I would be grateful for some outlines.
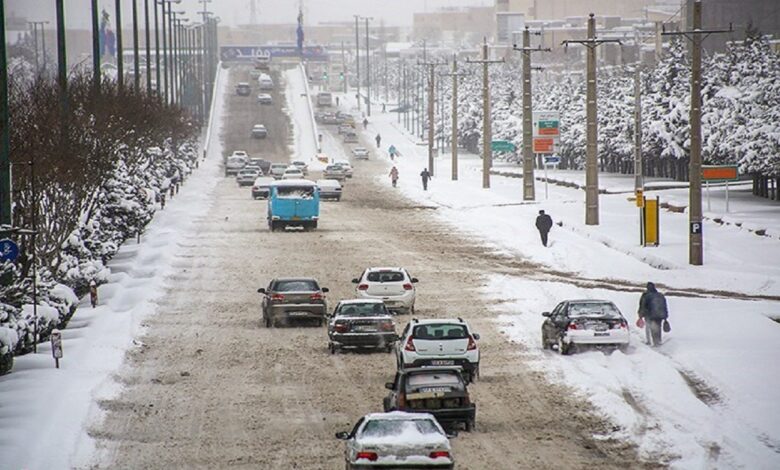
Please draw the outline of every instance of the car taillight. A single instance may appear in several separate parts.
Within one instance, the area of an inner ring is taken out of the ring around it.
[[[628,327],[628,325],[626,321],[621,321],[621,322],[613,324],[613,329],[627,329]]]
[[[413,289],[413,285],[410,283],[406,283],[402,285],[405,290],[411,290]]]
[[[379,455],[375,452],[371,452],[361,451],[363,452],[358,452],[356,456],[356,460],[365,459],[373,462],[377,460]]]
[[[323,293],[315,293],[310,296],[311,301],[312,300],[321,300],[325,297],[321,294]]]
[[[474,339],[470,334],[468,343],[467,350],[475,350],[477,349],[477,345],[475,340]]]
[[[257,186],[253,186],[253,191],[258,191],[259,189],[259,187]]]
[[[430,459],[443,458],[449,458],[451,454],[447,451],[434,451],[429,454]]]
[[[409,337],[405,345],[404,349],[407,351],[416,351],[416,349],[413,342],[413,338],[411,337]]]
[[[348,331],[349,329],[349,325],[345,323],[336,323],[334,327],[335,331],[339,333],[344,333]]]
[[[576,324],[575,323],[571,323],[568,325],[568,329],[571,330],[577,330],[578,328]]]
[[[358,286],[358,290],[363,291],[369,290],[368,289],[369,286],[366,284],[361,284]]]
[[[272,300],[277,301],[283,301],[285,298],[285,296],[281,294],[273,294],[271,297]]]

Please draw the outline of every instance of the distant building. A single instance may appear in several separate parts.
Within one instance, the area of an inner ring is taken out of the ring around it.
[[[483,36],[490,38],[495,35],[495,9],[491,7],[453,7],[451,8],[444,8],[430,12],[421,12],[413,14],[413,29],[412,36],[414,40],[447,41],[470,43],[481,41]]]

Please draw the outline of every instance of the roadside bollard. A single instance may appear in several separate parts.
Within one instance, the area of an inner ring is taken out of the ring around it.
[[[161,209],[164,209],[166,200],[166,196],[164,192],[162,192],[160,196]]]
[[[171,184],[170,189],[169,187],[170,196],[172,199],[175,194],[175,185]]]
[[[62,338],[61,333],[59,329],[53,329],[50,335],[50,338],[52,351],[52,355],[55,360],[55,365],[58,370],[59,368],[59,361],[63,356],[62,342]]]

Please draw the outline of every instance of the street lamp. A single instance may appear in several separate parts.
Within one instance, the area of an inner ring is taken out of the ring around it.
[[[179,4],[182,0],[155,0],[155,2],[161,6],[162,39],[163,59],[163,66],[165,70],[163,76],[164,98],[165,104],[169,103],[169,73],[170,67],[168,55],[171,43],[171,31],[169,26],[170,22],[166,20],[166,3],[168,6],[168,16],[170,19],[171,9],[171,3]],[[158,90],[160,86],[160,62],[159,41],[157,41],[157,74]],[[155,10],[155,29],[158,30],[157,22],[156,7]]]

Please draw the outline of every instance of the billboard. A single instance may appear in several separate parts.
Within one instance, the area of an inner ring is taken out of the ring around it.
[[[299,58],[309,61],[328,61],[328,54],[326,49],[321,46],[304,46],[300,52],[296,45],[254,46],[233,46],[220,46],[220,57],[222,61],[229,62],[244,62],[251,63],[254,58],[258,56],[270,56],[272,59],[277,58]]]

